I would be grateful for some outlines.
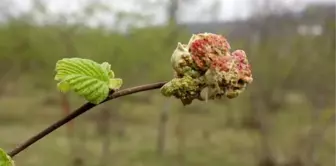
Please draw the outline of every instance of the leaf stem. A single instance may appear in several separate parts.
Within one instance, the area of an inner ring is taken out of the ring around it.
[[[157,83],[147,84],[134,87],[128,88],[114,92],[115,91],[111,91],[109,97],[102,102],[96,105],[88,102],[77,109],[67,116],[63,118],[56,122],[37,134],[18,146],[8,153],[9,157],[13,157],[41,139],[57,129],[82,114],[94,107],[103,103],[110,100],[120,97],[129,95],[140,92],[145,91],[161,88],[166,82],[159,82]]]

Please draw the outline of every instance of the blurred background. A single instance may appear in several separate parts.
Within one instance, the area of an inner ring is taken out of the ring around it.
[[[187,43],[193,33],[210,32],[222,34],[227,37],[233,50],[238,49],[245,50],[252,65],[254,81],[241,96],[233,100],[224,99],[203,103],[195,101],[192,105],[185,107],[178,100],[163,97],[158,90],[136,94],[118,99],[99,106],[46,137],[14,158],[18,166],[166,166],[335,166],[335,2],[331,0],[122,0],[0,0],[0,146],[8,151],[86,102],[72,93],[64,95],[57,91],[54,76],[55,61],[65,57],[89,58],[101,63],[105,61],[109,62],[118,77],[124,80],[123,88],[147,83],[170,80],[173,76],[170,57],[178,42]]]

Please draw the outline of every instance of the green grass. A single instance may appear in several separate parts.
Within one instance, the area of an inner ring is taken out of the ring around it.
[[[168,99],[163,97],[146,93],[145,97],[151,96],[148,104],[127,102],[127,98],[116,100],[98,107],[75,120],[75,132],[71,145],[65,126],[44,138],[14,158],[18,166],[48,166],[70,165],[72,159],[76,156],[81,156],[87,166],[98,166],[101,155],[102,138],[97,133],[96,119],[102,108],[120,113],[111,120],[111,131],[110,160],[108,165],[115,166],[206,166],[254,166],[257,162],[260,151],[259,146],[260,142],[258,132],[248,129],[227,126],[227,120],[230,115],[237,121],[246,113],[246,109],[240,109],[234,104],[243,98],[237,99],[230,108],[224,103],[215,104],[211,102],[204,104],[197,102],[186,111],[181,112],[182,107],[178,101],[172,100],[172,105],[169,115],[166,143],[166,148],[164,156],[157,156],[156,151],[157,126],[159,114]],[[44,104],[46,94],[40,93],[33,98],[26,95],[19,95],[0,98],[0,147],[9,150],[63,116],[59,104],[58,93],[47,95],[57,101],[52,104]],[[309,126],[309,108],[303,104],[285,107],[287,108],[272,116],[274,124],[272,130],[271,141],[274,153],[279,160],[290,158],[294,154],[299,153],[298,144]],[[332,123],[328,128],[324,138],[318,151],[320,158],[321,166],[334,166],[335,128]],[[178,124],[182,124],[182,132],[185,137],[185,142],[181,157],[178,152],[179,138],[176,131]],[[83,103],[83,99],[71,98],[72,108],[76,107]],[[124,136],[119,137],[116,130],[124,128]],[[205,131],[209,133],[208,138],[204,137]],[[118,111],[114,105],[118,104]],[[71,155],[71,150],[76,152]]]

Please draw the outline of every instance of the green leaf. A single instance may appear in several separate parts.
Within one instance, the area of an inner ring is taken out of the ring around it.
[[[114,76],[115,78],[114,73],[111,69],[111,65],[109,63],[105,62],[104,61],[101,65],[107,72],[108,70],[108,74],[110,78],[114,78]]]
[[[119,89],[122,85],[123,81],[122,83],[122,79],[116,78],[112,78],[114,79],[110,79],[109,82],[109,88],[112,89]]]
[[[14,162],[8,154],[7,156],[7,154],[4,150],[0,148],[0,166],[15,166]]]
[[[63,81],[62,81],[58,83],[57,86],[58,87],[60,91],[64,93],[69,91],[70,90],[70,86],[67,82]]]
[[[82,96],[91,103],[98,104],[104,100],[108,97],[109,91],[111,89],[115,90],[120,88],[122,84],[122,80],[118,78],[114,78],[114,73],[111,69],[111,65],[105,61],[101,64],[88,59],[76,58],[64,58],[56,63],[56,72],[55,80],[60,81],[57,85],[58,89],[62,92],[67,92],[72,90],[79,95]]]

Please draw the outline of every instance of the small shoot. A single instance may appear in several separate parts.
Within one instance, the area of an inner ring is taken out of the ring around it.
[[[111,65],[105,61],[101,64],[98,63],[89,59],[75,58],[65,58],[56,62],[56,73],[55,80],[60,82],[56,85],[61,92],[65,93],[72,90],[80,96],[84,97],[88,101],[94,104],[98,104],[105,100],[108,96],[110,90],[118,90],[122,85],[123,81],[119,78],[113,78],[115,77],[114,73],[111,69]]]

